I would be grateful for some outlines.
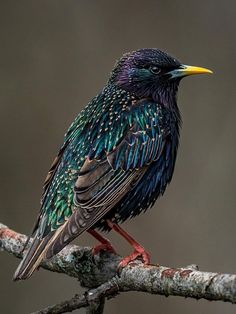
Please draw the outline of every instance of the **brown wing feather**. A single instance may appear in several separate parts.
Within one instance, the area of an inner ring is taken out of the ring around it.
[[[42,204],[44,199],[44,198],[53,179],[57,169],[61,161],[61,159],[66,148],[68,143],[66,141],[63,146],[60,150],[58,154],[54,160],[51,166],[50,170],[49,170],[43,185],[43,191],[41,201]]]
[[[20,280],[25,279],[31,276],[31,275],[34,271],[39,265],[43,257],[43,255],[47,246],[50,242],[50,240],[53,236],[55,232],[51,232],[53,233],[48,234],[45,238],[41,239],[36,235],[38,234],[35,235],[29,249],[14,273],[13,280]]]
[[[24,251],[29,242],[29,241],[33,234],[35,235],[28,251],[19,265],[14,275],[13,279],[16,280],[25,279],[31,276],[33,272],[39,265],[45,254],[45,252],[50,245],[53,238],[54,232],[49,233],[46,237],[42,239],[37,236],[37,231],[39,224],[41,220],[41,212],[40,210],[36,221],[31,232],[28,237],[22,250]],[[65,142],[63,146],[60,150],[57,156],[54,160],[44,182],[43,188],[43,192],[41,200],[41,204],[42,204],[45,196],[52,181],[60,162],[66,147],[67,147],[68,142]]]
[[[43,239],[37,236],[37,231],[29,250],[19,266],[14,276],[14,280],[25,279],[32,275],[33,271],[39,266],[41,261],[45,258],[50,258],[58,252],[75,238],[90,228],[110,210],[133,186],[145,173],[146,169],[128,171],[118,170],[114,171],[107,160],[101,161],[95,160],[91,161],[87,159],[84,164],[75,185],[75,205],[74,212],[68,220],[58,229],[49,234]]]
[[[146,170],[144,167],[142,170],[136,170],[125,172],[121,170],[114,171],[111,167],[107,160],[103,161],[90,160],[86,160],[84,165],[81,170],[80,176],[78,178],[75,185],[75,197],[74,201],[76,206],[72,215],[64,225],[51,244],[47,249],[46,257],[49,258],[57,253],[66,245],[79,235],[90,228],[108,212],[134,185],[142,177]]]
[[[44,258],[49,258],[57,253],[70,242],[79,235],[93,226],[98,221],[112,208],[122,199],[125,194],[129,192],[142,177],[147,170],[146,166],[139,169],[133,169],[127,170],[120,168],[115,170],[113,164],[107,155],[101,160],[92,160],[86,159],[82,167],[74,188],[74,212],[68,220],[60,227],[48,235],[44,238],[37,238],[37,228],[42,222],[43,218],[40,214],[38,221],[34,230],[36,234],[34,241],[18,269],[14,279],[24,279],[30,276]],[[66,147],[66,143],[62,148],[53,163],[45,181],[42,202],[45,196],[57,170]],[[116,152],[119,153],[119,146]]]

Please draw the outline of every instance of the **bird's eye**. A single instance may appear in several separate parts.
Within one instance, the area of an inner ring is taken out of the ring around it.
[[[155,66],[151,66],[150,68],[150,72],[154,74],[159,74],[161,71],[161,69]]]

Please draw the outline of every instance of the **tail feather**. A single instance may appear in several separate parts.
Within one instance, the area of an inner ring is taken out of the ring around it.
[[[32,274],[38,267],[40,263],[44,257],[47,250],[47,248],[51,241],[55,232],[48,234],[45,238],[41,239],[36,234],[26,254],[23,258],[21,262],[16,270],[14,275],[13,278],[14,281],[21,280],[29,278]]]

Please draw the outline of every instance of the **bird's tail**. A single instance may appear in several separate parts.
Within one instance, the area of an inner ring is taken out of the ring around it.
[[[40,263],[43,259],[54,237],[54,232],[52,232],[42,239],[38,237],[37,232],[26,254],[23,258],[15,272],[13,279],[14,281],[21,280],[29,278],[32,274],[38,267]]]
[[[79,211],[75,211],[67,222],[62,225],[57,229],[49,233],[43,238],[39,236],[39,230],[36,231],[35,235],[31,244],[26,254],[23,258],[16,271],[13,277],[13,281],[20,280],[29,278],[32,274],[38,267],[43,259],[49,259],[53,256],[59,252],[69,243],[80,234],[87,230],[91,226],[88,224],[79,228],[76,221],[78,221],[80,213]]]

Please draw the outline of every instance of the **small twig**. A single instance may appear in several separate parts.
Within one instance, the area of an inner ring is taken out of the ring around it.
[[[104,310],[105,302],[105,297],[101,297],[100,299],[94,302],[90,302],[88,307],[86,309],[86,314],[102,314]]]
[[[110,281],[105,283],[97,288],[84,293],[83,295],[76,295],[71,299],[57,304],[52,306],[47,307],[44,309],[30,314],[57,314],[64,313],[85,307],[87,307],[91,314],[94,313],[99,314],[99,310],[102,314],[105,298],[105,297],[109,297],[114,296],[118,293],[119,287],[115,281],[120,279],[116,278]]]
[[[195,298],[196,299],[218,300],[227,302],[236,303],[236,275],[212,273],[199,271],[196,265],[192,265],[182,268],[172,268],[155,265],[151,265],[145,266],[139,261],[131,263],[120,271],[119,276],[117,274],[117,267],[121,259],[120,256],[105,252],[93,258],[90,248],[83,248],[73,245],[69,245],[51,260],[42,263],[42,267],[52,271],[60,272],[79,279],[83,287],[91,289],[83,295],[73,297],[72,299],[47,308],[36,313],[40,314],[57,313],[65,313],[83,307],[90,307],[90,314],[93,308],[102,310],[103,306],[102,303],[105,298],[109,298],[114,296],[121,292],[134,291],[138,291],[169,296],[170,295]],[[0,248],[19,257],[21,256],[20,252],[26,239],[26,236],[16,233],[0,223]]]

